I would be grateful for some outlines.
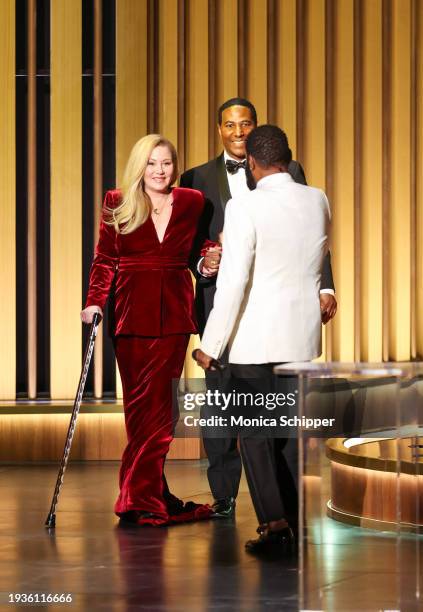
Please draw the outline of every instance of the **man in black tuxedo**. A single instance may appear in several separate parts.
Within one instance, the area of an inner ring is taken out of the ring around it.
[[[257,113],[252,103],[242,98],[232,98],[221,105],[218,111],[218,128],[224,150],[218,157],[204,164],[191,169],[182,174],[179,186],[197,189],[204,193],[207,203],[206,208],[209,212],[206,231],[210,240],[219,242],[224,224],[224,213],[226,204],[231,197],[240,196],[254,186],[248,186],[245,171],[246,160],[245,143],[247,136],[257,125]],[[242,470],[241,459],[238,451],[236,438],[205,438],[203,440],[209,462],[208,475],[209,484],[215,501],[213,507],[217,517],[229,517],[233,515]],[[216,288],[216,277],[220,260],[220,253],[216,250],[199,262],[197,267],[196,308],[199,327],[201,336],[213,305],[213,301]],[[321,284],[321,302],[322,322],[327,323],[335,314],[337,309],[329,252],[323,265]],[[206,371],[207,389],[223,391],[229,379],[213,371]],[[306,184],[304,172],[300,164],[292,159],[287,169],[296,182]],[[226,354],[220,361],[225,361]]]

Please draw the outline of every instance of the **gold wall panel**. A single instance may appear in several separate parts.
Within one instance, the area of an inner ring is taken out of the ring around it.
[[[213,44],[213,54],[210,61],[214,67],[215,91],[215,108],[210,110],[213,119],[212,124],[212,128],[214,131],[215,155],[221,154],[222,148],[220,140],[217,130],[217,109],[222,103],[231,98],[238,96],[238,42],[237,38],[234,34],[238,27],[238,0],[216,0],[216,38]]]
[[[382,239],[382,70],[382,0],[373,0],[363,3],[362,24],[362,65],[361,114],[362,120],[359,153],[361,160],[361,185],[360,189],[361,219],[361,349],[361,359],[365,361],[378,361],[382,359],[382,298],[383,294],[382,281],[383,276]]]
[[[51,265],[50,269],[51,297],[51,398],[73,398],[79,377],[81,364],[81,324],[79,316],[82,300],[82,217],[81,213],[82,155],[82,80],[81,76],[82,60],[82,19],[80,3],[55,0],[51,3]]]
[[[147,18],[147,0],[116,0],[116,176],[117,186],[121,182],[124,169],[131,150],[136,141],[147,133],[148,90],[147,69]]]
[[[247,97],[252,99],[257,111],[258,119],[259,123],[267,123],[267,90],[268,86],[267,75],[267,63],[268,59],[267,54],[267,3],[262,0],[249,0],[248,4],[247,19],[248,28],[247,35],[247,52],[248,64],[246,72],[247,90]]]
[[[238,23],[238,4],[237,0],[217,0],[216,5],[217,35],[217,39],[214,43],[216,58],[215,68],[216,72],[216,99],[217,107],[226,100],[238,96],[238,51],[237,38],[233,33],[237,31]],[[219,146],[218,151],[222,150]]]
[[[325,0],[306,0],[305,5],[306,10],[305,17],[305,40],[298,40],[298,45],[305,46],[305,65],[303,69],[305,81],[304,86],[303,115],[298,117],[299,127],[302,133],[301,139],[303,148],[298,152],[299,158],[305,169],[308,183],[322,189],[326,187],[326,86],[325,30],[326,32],[325,15]]]
[[[158,114],[158,120],[159,132],[165,136],[178,148],[178,33],[178,0],[160,0],[158,4],[159,8],[159,30],[158,35],[159,39],[157,60],[159,85]]]
[[[333,114],[328,120],[332,120],[331,135],[331,166],[326,169],[331,176],[332,188],[330,192],[333,217],[332,226],[332,259],[336,280],[336,291],[339,304],[339,310],[334,322],[333,345],[333,359],[340,361],[354,361],[355,356],[354,345],[354,277],[360,271],[355,269],[354,244],[354,180],[355,176],[354,141],[354,0],[337,0],[334,5],[333,23],[334,35],[330,56],[333,60],[333,74],[331,80],[331,90]]]
[[[392,0],[391,65],[391,132],[390,171],[389,252],[389,301],[390,305],[389,334],[389,357],[394,360],[404,360],[410,358],[410,310],[411,306],[410,295],[410,223],[411,187],[410,176],[411,158],[410,154],[411,134],[410,112],[411,106],[410,94],[411,78],[410,42],[411,38],[411,0]]]
[[[186,4],[188,29],[186,33],[186,85],[185,89],[186,101],[185,107],[186,111],[185,121],[186,127],[186,167],[188,168],[207,161],[209,148],[209,97],[209,69],[208,46],[209,41],[208,34],[208,0],[188,0]]]
[[[0,399],[15,399],[16,327],[16,320],[15,277],[16,273],[15,254],[15,147],[15,2],[11,0],[3,0],[0,4],[0,22],[2,26],[2,34],[0,42],[0,125],[0,139],[3,151],[0,164],[0,280],[4,294],[0,302],[0,313],[2,348],[0,364]]]
[[[423,355],[423,104],[423,3],[417,0],[141,0],[116,0],[116,185],[121,183],[123,170],[133,143],[154,126],[177,144],[183,168],[203,163],[221,150],[214,117],[218,106],[229,97],[246,94],[256,106],[260,123],[272,117],[287,132],[295,158],[303,165],[309,183],[327,191],[333,211],[332,255],[339,310],[336,318],[325,330],[324,357],[345,360],[407,359]],[[81,89],[82,17],[81,2],[51,1],[51,393],[53,398],[73,397],[81,363],[81,327],[78,316],[82,299],[82,223],[81,210],[82,110]],[[0,45],[0,78],[3,92],[0,104],[0,132],[6,153],[0,160],[0,182],[2,193],[0,279],[9,296],[0,306],[4,349],[1,367],[0,396],[13,399],[15,392],[16,305],[15,300],[15,1],[3,0],[0,7],[3,36]],[[185,375],[200,375],[187,357]]]
[[[274,102],[276,109],[276,119],[279,126],[286,132],[294,159],[297,159],[297,40],[296,17],[296,0],[284,0],[277,3],[277,63],[275,90],[276,98]]]
[[[131,150],[136,141],[147,134],[148,99],[148,72],[148,60],[147,55],[148,43],[147,24],[148,26],[147,0],[116,0],[116,186],[120,185],[125,167]],[[122,388],[118,368],[116,368],[117,397],[122,397]]]
[[[209,50],[209,6],[207,0],[187,0],[185,4],[187,13],[185,22],[188,26],[185,36],[185,64],[186,68],[184,94],[185,98],[185,169],[206,162],[209,157],[210,143],[215,136],[215,126],[211,132],[209,100]],[[204,376],[202,369],[191,359],[192,350],[199,345],[199,336],[191,336],[185,361],[183,376],[187,378],[200,378]]]
[[[416,143],[416,170],[415,174],[416,182],[415,188],[417,212],[416,243],[416,319],[417,353],[419,356],[423,356],[423,102],[423,2],[416,2],[416,34],[415,34],[417,46],[416,61],[416,128],[415,133]]]
[[[299,3],[301,22],[301,36],[296,40],[301,60],[298,66],[299,76],[299,102],[300,107],[297,117],[297,156],[304,168],[308,184],[326,190],[326,62],[325,47],[326,25],[325,0],[303,0]],[[326,356],[330,359],[331,355],[328,351],[328,325],[323,333],[322,359]],[[336,270],[336,261],[334,261],[335,284],[337,283]],[[331,200],[332,211],[334,211],[333,204]]]

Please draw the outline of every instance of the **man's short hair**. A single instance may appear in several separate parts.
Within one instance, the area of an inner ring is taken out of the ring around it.
[[[257,113],[255,108],[253,104],[248,100],[244,98],[239,97],[235,97],[230,99],[226,101],[219,107],[218,112],[218,124],[221,125],[222,123],[222,115],[224,110],[233,106],[240,106],[248,108],[251,112],[254,124],[257,124]]]
[[[266,168],[273,166],[277,166],[281,164],[288,166],[292,158],[292,153],[289,147],[287,136],[279,127],[267,124],[256,128],[249,133],[246,140],[246,151],[247,155],[251,155],[261,165]]]

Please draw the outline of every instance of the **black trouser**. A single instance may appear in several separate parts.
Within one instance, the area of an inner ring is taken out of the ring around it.
[[[242,470],[242,464],[240,455],[237,444],[237,437],[231,437],[228,431],[228,437],[203,437],[204,447],[208,458],[209,464],[207,474],[210,488],[214,498],[219,499],[226,497],[237,497]],[[218,390],[223,393],[230,389],[231,378],[229,367],[223,373],[217,372],[206,372],[206,386],[210,391]],[[225,362],[224,356],[220,361]]]
[[[298,520],[298,446],[296,437],[280,438],[265,437],[264,432],[259,432],[240,436],[240,445],[243,463],[251,497],[258,520],[260,524],[284,518],[293,526],[297,526]],[[274,364],[247,365],[241,364],[230,364],[232,384],[238,391],[268,393],[286,390],[288,385],[292,387],[293,379],[277,379],[273,373]]]

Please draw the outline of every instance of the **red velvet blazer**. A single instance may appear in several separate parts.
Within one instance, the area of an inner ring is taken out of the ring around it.
[[[151,217],[131,234],[117,234],[114,227],[101,222],[99,238],[91,271],[86,306],[96,305],[103,309],[113,283],[114,335],[125,335],[158,336],[180,333],[196,333],[197,329],[194,308],[194,294],[191,276],[188,267],[190,255],[195,259],[197,254],[191,254],[204,204],[204,198],[200,191],[183,188],[174,188],[172,213],[162,243],[160,243]],[[120,203],[121,193],[117,190],[106,192],[104,205],[110,208],[115,207]]]

